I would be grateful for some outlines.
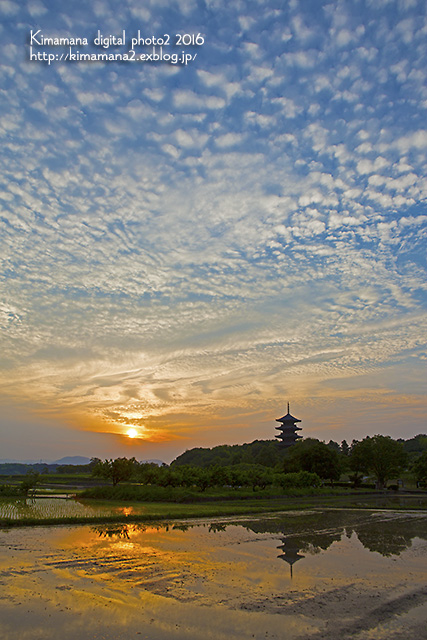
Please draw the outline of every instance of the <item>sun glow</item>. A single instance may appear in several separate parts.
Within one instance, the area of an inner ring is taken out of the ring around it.
[[[126,435],[130,438],[136,438],[138,435],[137,429],[131,428],[127,430]]]

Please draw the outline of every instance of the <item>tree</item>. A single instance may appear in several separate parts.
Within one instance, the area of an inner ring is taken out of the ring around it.
[[[136,478],[140,483],[148,485],[149,484],[154,485],[158,484],[158,480],[160,476],[161,472],[161,468],[157,464],[153,463],[140,463],[135,471]]]
[[[253,491],[256,491],[257,487],[261,489],[265,489],[267,485],[271,485],[274,481],[274,477],[273,470],[269,468],[262,465],[255,465],[255,464],[248,467],[249,482],[252,487]]]
[[[166,487],[176,487],[180,485],[181,477],[180,479],[179,473],[174,470],[174,468],[165,465],[159,468],[156,482],[159,486]]]
[[[209,467],[210,479],[211,486],[215,486],[222,487],[229,484],[229,476],[227,467],[220,466],[217,464]]]
[[[22,481],[20,487],[20,491],[24,496],[28,496],[30,491],[34,490],[38,483],[40,479],[40,473],[35,471],[32,469],[27,472]]]
[[[118,458],[114,460],[111,459],[97,462],[92,471],[92,475],[112,480],[113,486],[116,486],[120,481],[130,480],[138,464],[135,458],[128,459],[124,457],[125,458]]]
[[[211,484],[211,475],[208,469],[202,468],[198,468],[197,470],[196,481],[196,485],[201,491],[205,491]]]
[[[290,447],[284,459],[284,469],[285,473],[302,471],[306,471],[317,474],[321,478],[332,482],[340,479],[341,471],[339,456],[335,449],[316,439],[308,438]]]
[[[367,473],[371,473],[376,477],[377,488],[381,489],[384,488],[389,480],[397,477],[404,468],[407,458],[406,454],[401,443],[394,440],[389,436],[376,435],[372,437],[367,437],[363,440],[359,442],[353,442],[351,450],[350,464],[352,469],[357,473],[363,472]]]
[[[90,460],[89,467],[91,471],[92,471],[97,464],[101,462],[101,459],[100,459],[96,457],[92,457]]]
[[[412,467],[417,483],[424,487],[427,486],[427,448],[415,462]]]
[[[330,440],[327,444],[328,448],[337,452],[338,453],[342,452],[341,451],[340,445],[336,442],[332,440]]]
[[[350,452],[350,448],[348,444],[345,439],[341,442],[340,450],[341,448],[341,452],[344,456],[348,456]]]
[[[357,446],[361,444],[358,440],[353,439],[349,453],[347,462],[350,469],[354,473],[349,475],[349,477],[353,484],[355,489],[361,485],[364,473],[370,473],[366,461],[366,454],[363,446]]]

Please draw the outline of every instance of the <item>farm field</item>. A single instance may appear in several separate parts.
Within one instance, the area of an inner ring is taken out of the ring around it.
[[[215,517],[245,514],[254,514],[299,509],[343,508],[398,509],[427,510],[427,493],[412,493],[397,495],[356,492],[351,494],[282,496],[281,498],[259,498],[240,500],[212,501],[191,503],[157,502],[138,502],[83,499],[67,496],[24,498],[0,498],[0,526],[13,527],[18,526],[68,524],[107,522],[140,522],[179,518]]]

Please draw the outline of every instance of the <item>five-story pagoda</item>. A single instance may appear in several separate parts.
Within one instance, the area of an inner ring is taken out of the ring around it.
[[[288,411],[287,414],[281,418],[275,421],[280,423],[280,426],[276,427],[280,433],[276,434],[276,436],[281,442],[279,443],[281,447],[289,447],[295,444],[298,439],[303,438],[295,432],[302,430],[295,424],[302,421],[294,417],[290,414],[289,407],[289,401],[287,407]]]

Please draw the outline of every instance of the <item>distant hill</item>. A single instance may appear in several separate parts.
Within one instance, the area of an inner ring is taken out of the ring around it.
[[[36,460],[28,460],[6,459],[0,459],[0,464],[5,464],[36,465],[86,465],[90,463],[91,459],[86,457],[80,456],[66,456],[62,458],[54,461],[42,459]],[[156,464],[160,466],[166,463],[158,459],[152,459],[148,460],[143,460],[139,462],[146,463]]]
[[[67,456],[57,460],[53,461],[44,459],[32,460],[3,459],[0,459],[0,464],[17,464],[32,465],[36,464],[55,465],[71,464],[72,465],[85,465],[90,463],[90,458],[85,457],[81,456],[75,456],[73,457]]]
[[[279,462],[283,457],[283,451],[278,445],[277,440],[256,440],[251,443],[247,443],[240,445],[219,445],[211,449],[198,447],[186,451],[175,459],[171,464],[173,466],[190,465],[208,468],[210,465],[229,466],[242,463],[251,464],[259,464],[265,466],[273,466]]]
[[[28,460],[6,459],[0,459],[0,464],[20,464],[24,465],[43,464],[50,464],[46,461],[42,460]]]
[[[67,456],[55,461],[54,461],[48,464],[67,465],[86,465],[90,463],[90,459],[86,457],[81,456],[77,456],[71,457],[72,456]]]

